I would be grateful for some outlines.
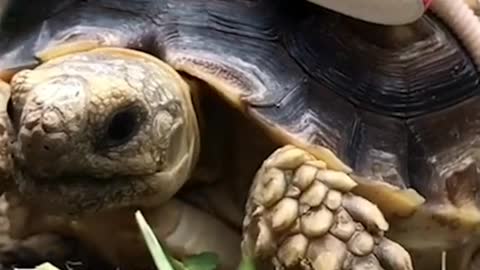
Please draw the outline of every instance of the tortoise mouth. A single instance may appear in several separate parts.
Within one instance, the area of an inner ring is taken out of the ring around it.
[[[75,216],[117,208],[141,206],[150,203],[162,200],[150,179],[151,175],[135,176],[123,176],[107,178],[99,178],[86,175],[66,176],[45,179],[32,176],[23,170],[17,170],[14,177],[16,186],[18,191],[27,202],[31,203],[46,213]]]

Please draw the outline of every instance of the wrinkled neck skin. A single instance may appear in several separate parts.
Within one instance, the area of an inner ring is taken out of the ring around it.
[[[143,53],[122,49],[103,48],[53,59],[32,70],[26,70],[19,73],[12,79],[12,97],[14,112],[13,122],[16,129],[16,139],[13,152],[15,160],[15,179],[19,192],[25,199],[38,206],[44,206],[46,212],[76,215],[126,207],[154,206],[169,200],[188,180],[198,160],[200,146],[198,125],[189,86],[176,71],[156,58]],[[115,128],[115,120],[118,115],[118,120]]]

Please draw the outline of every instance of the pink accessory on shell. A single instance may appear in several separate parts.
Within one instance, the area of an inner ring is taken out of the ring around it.
[[[423,0],[423,3],[425,7],[425,9],[428,9],[433,0]]]

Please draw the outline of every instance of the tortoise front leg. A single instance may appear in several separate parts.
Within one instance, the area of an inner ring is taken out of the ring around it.
[[[387,269],[396,270],[413,269],[410,255],[398,244],[383,236],[390,226],[376,205],[365,199],[349,192],[357,184],[345,173],[328,169],[326,163],[315,158],[305,151],[293,146],[286,146],[276,151],[265,161],[255,177],[247,204],[242,247],[244,254],[259,259],[271,259],[276,269],[292,269],[337,270],[344,269]]]

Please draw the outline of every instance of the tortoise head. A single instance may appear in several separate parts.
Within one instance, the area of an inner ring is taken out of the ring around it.
[[[174,70],[158,60],[142,53],[118,49],[100,49],[69,55],[51,60],[32,70],[21,71],[12,78],[12,116],[16,134],[13,153],[16,167],[16,180],[21,192],[39,203],[46,202],[54,208],[74,212],[97,208],[161,202],[171,197],[185,182],[195,162],[198,150],[198,128],[187,85]]]

